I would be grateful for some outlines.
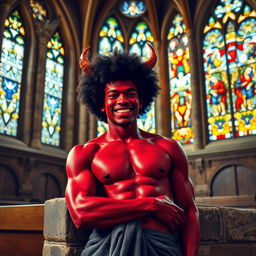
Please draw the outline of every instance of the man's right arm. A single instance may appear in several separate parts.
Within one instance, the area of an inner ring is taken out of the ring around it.
[[[87,144],[85,145],[77,145],[71,150],[68,156],[66,169],[68,178],[68,181],[65,194],[68,208],[73,221],[77,228],[106,228],[150,214],[164,211],[170,213],[169,219],[175,218],[176,215],[179,215],[175,206],[171,206],[166,202],[160,202],[153,197],[149,197],[130,199],[119,199],[97,196],[96,193],[96,179],[91,170],[90,169],[92,158],[99,147],[95,144]],[[165,211],[169,208],[172,208],[172,210]]]

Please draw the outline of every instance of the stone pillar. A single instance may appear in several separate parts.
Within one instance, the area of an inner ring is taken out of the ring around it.
[[[64,198],[58,198],[46,201],[45,205],[44,216],[44,237],[45,239],[42,256],[79,256],[86,242],[91,231],[86,229],[78,230],[74,225],[68,212],[65,200]]]
[[[192,126],[194,133],[195,137],[194,148],[197,149],[201,149],[203,145],[202,136],[202,123],[201,116],[202,118],[201,104],[202,100],[200,92],[200,86],[201,86],[199,78],[199,72],[197,54],[197,50],[195,36],[193,32],[193,30],[188,30],[187,35],[188,35],[189,49],[190,59],[189,57],[190,64],[191,80],[192,102]]]
[[[37,24],[36,30],[39,40],[37,49],[38,53],[37,59],[40,60],[37,67],[35,97],[35,101],[33,121],[32,136],[31,146],[34,148],[40,149],[42,145],[41,144],[41,139],[42,117],[43,106],[44,94],[45,76],[45,72],[46,54],[47,44],[55,30],[56,30],[59,24],[59,20],[57,19],[50,23],[44,24]]]

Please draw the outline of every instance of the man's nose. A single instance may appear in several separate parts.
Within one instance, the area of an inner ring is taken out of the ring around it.
[[[125,94],[120,94],[118,98],[118,103],[123,104],[127,103],[128,99],[127,101],[127,98]]]

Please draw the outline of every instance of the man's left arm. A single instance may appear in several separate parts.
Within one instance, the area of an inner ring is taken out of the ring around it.
[[[192,184],[188,176],[188,164],[186,156],[183,150],[179,144],[175,141],[171,141],[171,147],[169,150],[171,157],[172,161],[171,182],[173,193],[174,200],[176,204],[184,210],[185,215],[185,219],[184,223],[180,229],[182,244],[183,252],[185,256],[197,256],[199,248],[200,240],[200,235],[199,214],[194,198],[194,192]]]

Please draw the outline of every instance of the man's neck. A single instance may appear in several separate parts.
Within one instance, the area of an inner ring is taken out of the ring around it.
[[[128,125],[119,125],[109,122],[108,126],[108,130],[106,136],[108,141],[118,140],[129,143],[131,140],[141,138],[141,134],[139,129],[137,127],[137,122],[134,122]]]

